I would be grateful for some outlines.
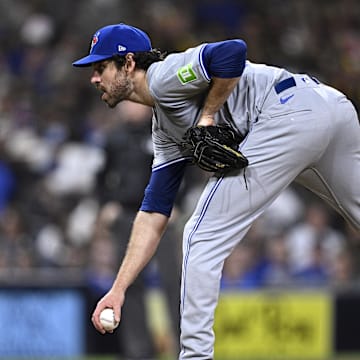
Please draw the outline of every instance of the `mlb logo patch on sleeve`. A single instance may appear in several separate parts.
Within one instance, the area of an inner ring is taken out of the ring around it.
[[[181,83],[184,85],[197,79],[197,77],[193,69],[192,68],[192,64],[189,64],[182,67],[177,71],[177,75]]]

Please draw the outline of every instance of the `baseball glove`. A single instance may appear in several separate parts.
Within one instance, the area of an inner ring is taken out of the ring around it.
[[[238,146],[243,139],[243,137],[233,130],[230,126],[224,125],[215,125],[211,126],[197,126],[189,128],[184,136],[184,146],[191,152],[194,163],[204,170],[212,172],[224,172],[235,169],[240,169],[245,167],[249,164],[247,158],[238,150]]]

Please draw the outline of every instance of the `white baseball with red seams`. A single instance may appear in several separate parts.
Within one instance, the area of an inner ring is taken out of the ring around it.
[[[110,331],[115,329],[118,327],[119,323],[115,321],[115,315],[113,309],[109,308],[107,308],[103,310],[100,315],[100,321],[102,325],[106,331]]]

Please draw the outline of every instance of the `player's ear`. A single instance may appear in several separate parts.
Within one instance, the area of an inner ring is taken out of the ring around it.
[[[134,70],[136,66],[136,63],[134,59],[134,54],[130,52],[125,55],[125,63],[124,67],[127,72],[135,71]]]

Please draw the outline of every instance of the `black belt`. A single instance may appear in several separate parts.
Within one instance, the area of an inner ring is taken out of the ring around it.
[[[284,91],[292,87],[296,86],[296,83],[294,77],[290,77],[288,78],[283,80],[277,83],[274,87],[277,94],[279,94]],[[320,81],[315,78],[311,76],[308,77],[316,83],[316,84],[320,84]]]

